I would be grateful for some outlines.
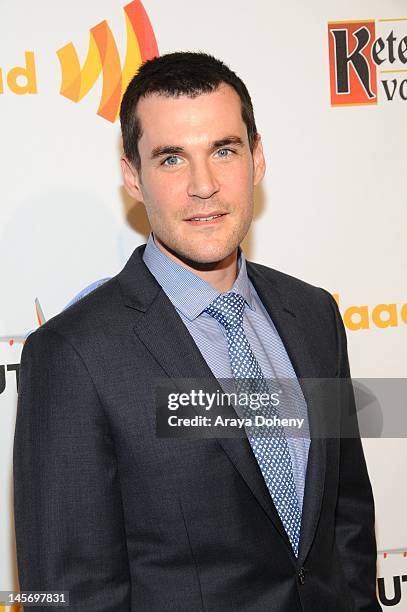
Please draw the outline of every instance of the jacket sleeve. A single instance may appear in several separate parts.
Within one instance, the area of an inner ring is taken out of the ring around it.
[[[360,612],[376,612],[381,611],[376,594],[376,571],[377,553],[375,535],[375,517],[373,496],[359,432],[354,393],[350,377],[346,334],[342,319],[335,301],[330,295],[331,303],[335,313],[338,338],[338,378],[342,379],[341,386],[341,394],[344,400],[343,405],[340,446],[339,484],[335,523],[335,535],[345,577],[356,602],[356,609]]]
[[[28,337],[22,352],[13,457],[14,507],[17,556],[20,590],[53,591],[69,591],[70,611],[116,612],[130,610],[130,581],[122,503],[115,452],[107,421],[97,391],[85,364],[75,348],[61,335],[53,330],[41,328]],[[36,608],[45,612],[62,609],[50,605]]]

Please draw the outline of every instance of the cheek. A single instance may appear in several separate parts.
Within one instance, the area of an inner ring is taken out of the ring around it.
[[[247,190],[249,188],[253,185],[253,168],[252,164],[247,158],[238,160],[234,165],[227,168],[223,174],[223,183],[231,188],[236,185]]]
[[[222,184],[225,194],[229,194],[235,201],[245,203],[253,190],[253,183],[252,174],[245,167],[241,172],[237,172],[224,177]]]
[[[148,203],[152,211],[163,216],[167,216],[176,206],[177,202],[182,201],[181,196],[182,190],[179,181],[171,180],[167,177],[151,176],[148,181],[148,187],[146,188],[145,199]]]

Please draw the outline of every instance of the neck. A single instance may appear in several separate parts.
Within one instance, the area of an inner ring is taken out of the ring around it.
[[[229,255],[221,261],[208,263],[199,263],[183,257],[171,250],[154,236],[155,245],[166,255],[195,274],[214,288],[223,293],[228,291],[232,288],[237,276],[237,260],[238,250],[237,248]]]

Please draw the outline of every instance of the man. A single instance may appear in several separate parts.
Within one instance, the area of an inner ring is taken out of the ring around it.
[[[21,590],[69,590],[72,611],[188,611],[313,612],[376,611],[374,512],[372,494],[355,417],[351,417],[351,436],[341,437],[345,407],[333,414],[337,429],[330,438],[313,435],[319,428],[318,403],[300,390],[298,379],[349,379],[346,337],[335,301],[327,292],[269,268],[247,262],[239,246],[248,231],[253,215],[253,190],[265,173],[265,161],[249,95],[242,81],[220,61],[203,53],[172,53],[145,63],[127,88],[120,110],[124,149],[122,160],[124,184],[131,197],[144,202],[152,230],[147,245],[136,248],[122,272],[30,335],[22,353],[14,458],[15,512],[18,565]],[[159,380],[202,379],[215,390],[220,379],[252,379],[263,390],[268,378],[288,379],[298,386],[296,409],[311,433],[295,438],[277,427],[273,436],[231,438],[221,435],[178,439],[157,436],[155,396]]]

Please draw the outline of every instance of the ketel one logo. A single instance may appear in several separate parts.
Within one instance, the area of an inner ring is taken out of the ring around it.
[[[108,23],[104,20],[90,29],[90,41],[86,59],[81,69],[75,46],[71,42],[56,52],[61,66],[62,79],[60,93],[67,98],[78,103],[93,87],[102,72],[103,82],[101,99],[97,114],[113,123],[118,115],[122,96],[129,82],[141,63],[158,55],[158,48],[151,24],[140,0],[135,0],[124,7],[127,35],[127,46],[125,59],[122,67],[116,43]]]
[[[398,73],[407,73],[407,19],[390,19],[338,22],[328,22],[328,28],[331,102],[332,106],[377,104],[379,95],[378,90],[380,86],[388,101],[399,99],[407,101],[407,78],[399,78]],[[389,79],[387,73],[394,73]],[[378,29],[381,35],[376,35]],[[406,31],[402,32],[403,26]]]

